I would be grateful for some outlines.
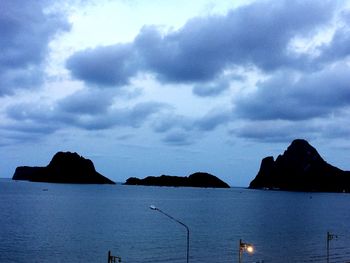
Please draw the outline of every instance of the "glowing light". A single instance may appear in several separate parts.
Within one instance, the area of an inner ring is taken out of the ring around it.
[[[249,253],[253,253],[254,251],[254,247],[250,245],[249,244],[246,248],[246,251]]]
[[[241,238],[239,241],[239,261],[237,262],[241,263],[242,261],[242,256],[243,252],[247,251],[250,255],[251,254],[254,252],[254,248],[252,244],[248,243],[242,242]]]

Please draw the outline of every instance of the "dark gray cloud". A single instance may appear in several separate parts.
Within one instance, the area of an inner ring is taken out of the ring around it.
[[[107,47],[100,47],[93,50],[80,51],[68,60],[67,66],[75,77],[93,84],[109,85],[122,85],[127,83],[130,78],[140,71],[151,72],[156,75],[159,80],[166,82],[203,82],[215,79],[227,68],[234,65],[245,66],[253,65],[265,71],[270,71],[283,68],[305,69],[310,66],[310,57],[294,53],[289,50],[289,44],[295,37],[312,35],[317,29],[331,21],[337,4],[336,1],[260,1],[232,10],[223,16],[198,17],[190,20],[180,30],[164,33],[154,26],[145,26],[132,43],[124,45],[119,44]],[[207,92],[219,90],[207,88]],[[199,94],[205,95],[205,91],[201,93],[197,90]]]
[[[350,69],[345,63],[341,63],[336,66],[312,73],[300,76],[294,75],[289,71],[280,73],[275,75],[268,80],[257,85],[257,91],[247,96],[235,99],[235,112],[238,117],[255,120],[272,120],[276,119],[291,120],[303,120],[326,116],[330,114],[335,114],[344,107],[350,106]]]
[[[56,33],[62,31],[69,30],[69,25],[65,16],[61,13],[49,13],[46,8],[51,4],[51,1],[39,0],[32,1],[32,0],[25,1],[17,0],[3,0],[0,4],[0,36],[0,47],[1,51],[0,58],[0,95],[11,94],[16,89],[35,87],[41,83],[43,76],[43,72],[42,65],[48,52],[48,46],[49,42]]]
[[[91,84],[107,86],[119,86],[128,84],[129,80],[138,70],[139,66],[136,62],[137,60],[134,53],[135,52],[130,44],[119,44],[112,46],[103,46],[78,52],[71,56],[67,61],[67,67],[75,78],[83,80],[87,83]]]
[[[287,48],[289,43],[294,37],[311,33],[315,28],[329,21],[335,4],[329,1],[320,2],[316,1],[260,1],[231,11],[225,16],[214,16],[203,18],[196,18],[189,21],[184,27],[177,31],[169,33],[164,36],[153,27],[145,27],[136,39],[135,44],[141,54],[145,54],[144,58],[147,68],[155,72],[161,80],[172,81],[203,81],[212,79],[229,65],[246,65],[253,64],[264,70],[273,70],[282,67],[300,67],[305,63],[305,59],[300,60],[300,58],[290,53]],[[307,16],[299,16],[303,13],[307,13]]]

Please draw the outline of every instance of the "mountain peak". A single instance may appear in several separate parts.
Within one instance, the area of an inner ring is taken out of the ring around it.
[[[97,184],[116,184],[106,177],[105,177],[96,171],[92,161],[83,157],[76,153],[68,152],[57,152],[53,157],[49,164],[44,167],[33,167],[23,166],[17,167],[13,176],[12,180],[26,180],[36,182],[68,183]]]
[[[294,139],[288,148],[287,147],[287,152],[291,152],[293,154],[301,154],[314,155],[320,157],[320,156],[315,148],[308,143],[309,142],[303,139],[295,139],[295,141]]]
[[[278,163],[280,162],[294,169],[305,169],[305,167],[317,163],[323,163],[324,161],[320,155],[314,147],[309,144],[306,140],[300,139],[296,139],[290,144],[285,152],[277,158],[276,162]]]
[[[345,172],[331,165],[324,161],[315,148],[309,144],[306,140],[300,139],[296,139],[288,146],[287,150],[274,161],[273,157],[267,157],[263,159],[258,173],[254,180],[250,184],[249,188],[269,188],[285,190],[308,191],[332,191],[330,192],[346,191],[350,191],[350,177],[349,172]]]

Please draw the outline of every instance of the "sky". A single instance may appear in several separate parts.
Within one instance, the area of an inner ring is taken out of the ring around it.
[[[248,186],[257,174],[262,157],[281,155],[295,138],[307,139],[326,161],[344,170],[350,170],[350,7],[348,1],[288,0],[255,1],[223,0],[219,1],[207,0],[60,0],[1,0],[0,8],[0,177],[11,178],[17,166],[46,166],[57,151],[74,151],[92,160],[97,171],[117,182],[123,182],[129,177],[157,176],[162,174],[186,176],[198,171],[211,173],[233,186]]]

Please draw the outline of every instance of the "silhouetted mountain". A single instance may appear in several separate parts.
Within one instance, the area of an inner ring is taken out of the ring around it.
[[[152,176],[147,177],[143,179],[136,178],[134,177],[128,178],[124,184],[127,185],[134,185],[157,186],[173,186],[177,187],[181,186],[190,187],[199,187],[222,188],[229,188],[229,185],[221,180],[215,176],[207,173],[198,172],[186,177],[172,176],[166,175],[162,175],[158,177]]]
[[[12,180],[25,180],[35,182],[67,183],[94,184],[115,184],[114,182],[97,172],[94,167],[92,161],[81,156],[76,153],[66,152],[57,152],[54,156],[48,166],[44,167],[31,167],[25,166],[17,167],[13,176]]]
[[[249,188],[256,189],[261,189],[265,188],[270,189],[288,190],[297,191],[310,191],[333,192],[350,192],[350,173],[333,166],[324,161],[315,148],[310,145],[306,140],[298,139],[292,142],[291,144],[283,154],[278,156],[276,160],[271,156],[264,158],[261,163],[260,169],[256,177],[250,184]]]

